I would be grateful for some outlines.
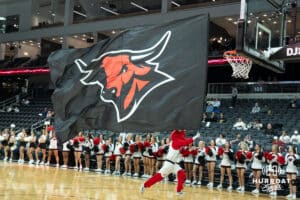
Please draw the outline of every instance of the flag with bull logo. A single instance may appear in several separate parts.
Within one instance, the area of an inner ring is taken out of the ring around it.
[[[48,59],[51,70],[51,80],[55,87],[52,99],[55,112],[55,120],[54,125],[60,141],[64,141],[76,135],[78,130],[87,129],[103,129],[117,132],[130,131],[137,132],[166,131],[174,129],[197,129],[200,124],[205,96],[208,42],[208,15],[201,15],[154,26],[142,26],[125,30],[88,48],[78,49],[62,50],[52,53]]]

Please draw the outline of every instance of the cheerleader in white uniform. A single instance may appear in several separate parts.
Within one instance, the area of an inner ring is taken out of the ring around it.
[[[193,144],[188,145],[190,146],[183,148],[186,149],[182,151],[186,152],[183,155],[184,166],[186,175],[186,179],[185,184],[191,184],[192,173],[193,165],[193,161],[194,157],[197,153]]]
[[[83,148],[83,146],[85,139],[84,139],[82,131],[81,130],[78,134],[73,140],[74,151],[75,165],[74,169],[77,170],[78,170],[78,165],[79,167],[80,172],[82,169],[82,165],[81,156]]]
[[[102,134],[99,136],[100,140],[99,144],[97,146],[96,158],[97,160],[97,167],[96,172],[98,172],[102,173],[103,172],[102,165],[103,167],[103,163],[104,149],[103,151],[102,147],[105,143],[104,139]]]
[[[9,148],[8,143],[9,136],[8,129],[6,129],[3,131],[2,138],[3,138],[2,142],[1,142],[4,149],[4,161],[6,162],[8,159],[8,152]]]
[[[158,172],[162,165],[164,161],[164,156],[162,155],[166,154],[163,152],[165,152],[165,148],[168,148],[168,145],[166,145],[165,140],[166,139],[162,139],[161,142],[160,146],[159,146],[157,155],[156,168],[156,172]]]
[[[38,140],[38,145],[35,152],[36,160],[36,165],[43,165],[45,164],[46,156],[46,150],[47,146],[46,143],[48,132],[47,133],[47,129],[46,127],[43,131],[43,132],[42,136],[41,134]],[[42,153],[42,159],[40,163],[39,156],[40,150]]]
[[[245,171],[247,168],[246,160],[249,159],[251,159],[252,155],[252,152],[248,151],[248,147],[246,143],[245,142],[241,142],[240,145],[240,149],[237,151],[236,156],[236,169],[238,178],[239,186],[237,189],[237,192],[242,193],[246,192],[245,191]]]
[[[199,141],[198,144],[197,150],[197,154],[194,161],[193,172],[193,180],[192,185],[201,185],[201,183],[203,176],[203,171],[205,164],[205,142],[203,141]],[[199,178],[197,182],[197,171],[199,174]]]
[[[19,164],[23,164],[24,162],[24,151],[27,144],[27,140],[26,142],[27,137],[26,130],[23,128],[21,132],[17,135],[17,141],[19,141],[19,158],[18,162]]]
[[[13,131],[11,131],[8,141],[8,145],[10,152],[10,162],[12,162],[13,158],[13,154],[17,147],[16,145],[16,141],[15,132]]]
[[[258,144],[256,144],[255,147],[255,151],[253,152],[252,161],[251,167],[253,175],[253,182],[255,182],[256,190],[255,188],[252,192],[252,194],[257,195],[259,194],[260,182],[261,175],[262,173],[263,163],[265,162],[265,158],[263,156],[263,152],[261,150],[261,146]]]
[[[72,148],[73,150],[73,140],[69,140],[63,143],[63,151],[62,149],[63,153],[62,151],[63,157],[63,163],[62,168],[66,169],[67,167],[68,169],[69,155]]]
[[[3,134],[4,131],[1,131],[0,129],[0,158],[1,156],[2,150],[3,148],[3,144],[2,143],[4,139]]]
[[[85,155],[84,153],[85,161],[85,166],[84,171],[89,171],[90,163],[90,158],[91,152],[93,148],[94,144],[93,143],[93,138],[91,133],[88,133],[87,138],[86,136],[85,141],[83,145],[84,145],[84,149]]]
[[[125,159],[124,163],[125,167],[125,172],[124,170],[123,176],[131,176],[131,166],[132,168],[131,161],[131,157],[132,153],[130,151],[129,146],[134,143],[133,142],[132,139],[133,137],[131,133],[129,133],[128,135],[127,133],[126,139],[123,144],[124,147],[126,151],[125,154]]]
[[[151,142],[151,147],[148,152],[149,152],[149,160],[150,174],[151,176],[154,175],[155,171],[156,173],[155,169],[156,159],[154,155],[155,155],[158,150],[158,144],[155,137],[152,136],[151,139],[150,144]]]
[[[135,141],[133,145],[135,145],[132,147],[134,147],[133,151],[132,156],[134,163],[134,172],[133,177],[138,177],[140,172],[140,161],[142,156],[141,149],[142,151],[142,147],[141,136],[140,135],[136,135],[135,137]]]
[[[34,150],[35,152],[36,146],[36,139],[35,132],[32,130],[31,129],[31,134],[28,139],[29,143],[29,148],[27,152],[27,155],[29,159],[29,163],[31,166],[34,162],[33,155]]]
[[[46,166],[49,166],[50,164],[52,154],[54,154],[56,162],[56,167],[59,167],[59,163],[58,148],[58,141],[56,137],[56,134],[53,130],[52,135],[50,135],[50,141],[48,155],[48,163],[47,161]]]
[[[278,145],[272,145],[272,152],[269,153],[265,155],[266,158],[269,164],[268,169],[268,173],[270,180],[270,190],[271,188],[270,195],[272,197],[276,197],[277,195],[277,187],[278,175],[281,169],[280,166],[284,164],[285,164],[284,157],[279,153],[279,149]]]
[[[104,156],[105,158],[106,163],[106,167],[105,174],[109,174],[111,173],[110,162],[111,156],[114,154],[112,154],[114,150],[114,144],[112,143],[112,139],[113,138],[109,137],[106,143],[106,147]]]
[[[144,145],[144,147],[142,155],[143,157],[144,172],[142,176],[142,178],[149,178],[150,176],[150,163],[149,152],[148,152],[151,145],[150,143],[151,139],[151,135],[149,134],[148,133],[145,139],[143,147]]]
[[[230,143],[228,142],[226,142],[224,146],[224,149],[223,147],[219,147],[218,152],[218,154],[222,160],[220,166],[221,166],[220,183],[217,187],[219,190],[223,188],[223,184],[225,172],[226,172],[229,180],[229,185],[227,189],[227,191],[231,192],[232,191],[232,187],[233,179],[231,169],[231,165],[234,159],[234,154],[233,150],[230,149]]]
[[[113,154],[114,154],[116,158],[115,163],[115,172],[114,170],[113,175],[120,175],[120,163],[122,155],[121,154],[120,149],[123,147],[122,142],[122,136],[119,136],[116,141],[114,147],[115,147],[114,150]]]
[[[217,148],[214,140],[211,140],[210,142],[210,146],[207,146],[205,150],[206,156],[205,155],[206,161],[208,172],[209,183],[207,185],[208,188],[211,189],[213,188],[214,178],[214,172],[216,164],[217,157],[216,159],[217,152]]]
[[[289,149],[287,154],[285,157],[285,164],[287,165],[286,170],[287,179],[289,183],[290,194],[285,197],[288,199],[296,199],[297,178],[298,172],[297,166],[299,166],[300,162],[299,158],[300,159],[299,155],[296,154],[296,150],[294,146],[289,146]]]

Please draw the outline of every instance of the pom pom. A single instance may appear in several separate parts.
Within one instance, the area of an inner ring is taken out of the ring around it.
[[[84,142],[85,140],[85,138],[83,137],[79,137],[79,142]]]
[[[117,158],[116,157],[113,153],[110,157],[110,160],[113,161]]]
[[[253,158],[252,157],[252,152],[250,151],[249,150],[246,154],[246,158],[249,159]]]
[[[188,157],[189,155],[189,151],[187,149],[183,149],[182,148],[181,153],[183,157]]]
[[[242,151],[240,149],[238,152],[237,150],[236,157],[238,161],[240,159],[242,155]]]
[[[244,151],[239,150],[236,155],[237,159],[239,163],[244,164],[245,162],[246,157],[244,153],[242,152]]]
[[[138,145],[138,149],[141,150],[143,149],[143,143],[139,142],[136,144]]]
[[[213,156],[213,153],[210,147],[208,145],[205,149],[206,154],[211,157]]]
[[[99,145],[100,143],[100,138],[97,137],[93,139],[94,146],[95,145]]]
[[[169,149],[169,146],[168,145],[164,147],[163,150],[164,154],[167,154]]]
[[[73,146],[76,148],[80,147],[79,146],[79,141],[76,137],[73,141]]]
[[[129,147],[129,143],[125,142],[124,141],[123,147],[125,150],[126,151],[127,151]]]
[[[293,164],[298,167],[300,167],[300,160],[298,159],[297,159],[293,161]]]
[[[125,154],[126,151],[122,146],[119,150],[121,154]]]
[[[134,144],[130,144],[129,148],[130,152],[130,153],[134,153]]]
[[[164,152],[164,149],[163,148],[159,148],[157,153],[157,157],[162,157]]]
[[[54,129],[54,127],[53,126],[49,126],[47,129],[47,131],[53,131]]]
[[[105,144],[103,144],[101,148],[102,148],[102,149],[106,154],[109,150],[109,146]]]
[[[150,147],[151,145],[151,143],[147,141],[145,141],[144,144],[145,147]]]
[[[223,155],[224,151],[224,148],[223,147],[219,147],[218,152],[218,153],[219,156]]]
[[[193,149],[191,153],[194,157],[195,156],[199,153],[198,152],[195,148],[194,151]]]
[[[285,163],[285,158],[282,156],[277,156],[277,161],[280,165],[284,165]]]

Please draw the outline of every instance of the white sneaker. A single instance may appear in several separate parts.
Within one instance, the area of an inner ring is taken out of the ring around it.
[[[191,181],[190,180],[186,180],[185,183],[186,184],[191,184]]]
[[[134,173],[133,177],[138,177],[138,173]]]
[[[178,181],[177,177],[174,181],[174,182],[178,182]]]
[[[10,158],[9,162],[12,162],[12,158]]]
[[[227,189],[228,192],[232,192],[233,189],[232,186],[228,186]]]
[[[213,188],[213,183],[208,183],[207,186],[210,190],[211,189]]]
[[[49,166],[50,163],[48,161],[45,165],[45,166]]]
[[[241,187],[241,189],[237,192],[241,193],[244,193],[245,191],[245,187]]]
[[[290,194],[286,196],[286,199],[292,199],[293,195],[291,194]]]
[[[176,195],[179,196],[183,196],[184,194],[184,192],[180,191],[181,192],[177,192]]]
[[[90,168],[86,167],[85,166],[84,171],[89,171],[89,169]]]
[[[83,169],[82,165],[80,165],[79,170],[80,171],[82,171],[82,167]]]
[[[5,157],[3,161],[6,162],[8,159],[8,157]]]
[[[105,174],[109,175],[110,174],[110,170],[105,170]]]
[[[268,194],[272,197],[276,197],[277,196],[277,192],[270,192],[270,194]]]
[[[126,175],[127,176],[131,176],[131,173],[128,172]]]
[[[221,184],[220,183],[217,187],[217,189],[222,190],[222,188],[223,188]]]
[[[34,161],[32,160],[30,160],[28,164],[31,165],[33,165]]]
[[[293,194],[292,198],[293,200],[296,199],[296,194]]]
[[[104,171],[102,169],[98,168],[97,167],[96,172],[102,173]]]
[[[40,165],[45,165],[44,161],[43,161],[38,164]]]
[[[140,193],[143,194],[145,190],[144,183],[140,186]]]
[[[258,189],[254,189],[251,193],[255,195],[258,195],[259,194],[259,190]]]
[[[241,186],[240,186],[235,190],[239,192],[240,190],[241,192]]]
[[[201,185],[201,181],[199,181],[198,180],[197,185]]]
[[[127,173],[125,172],[121,175],[123,176],[127,176]]]
[[[37,160],[35,164],[38,165],[39,165],[39,162],[41,161]]]
[[[56,167],[59,168],[59,164],[57,162]]]
[[[62,165],[61,168],[66,169],[67,167],[67,165]]]
[[[76,165],[73,169],[77,171],[78,169],[78,167]]]
[[[22,161],[20,158],[18,161],[19,164],[23,162]]]
[[[194,180],[192,183],[192,185],[197,185],[197,181]]]

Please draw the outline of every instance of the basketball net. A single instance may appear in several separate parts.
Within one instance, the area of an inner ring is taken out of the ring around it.
[[[236,78],[240,78],[247,79],[250,77],[248,76],[252,66],[252,60],[244,56],[239,55],[236,51],[237,50],[230,50],[232,51],[228,51],[224,52],[224,57],[231,66],[233,71],[232,76],[232,77]]]

